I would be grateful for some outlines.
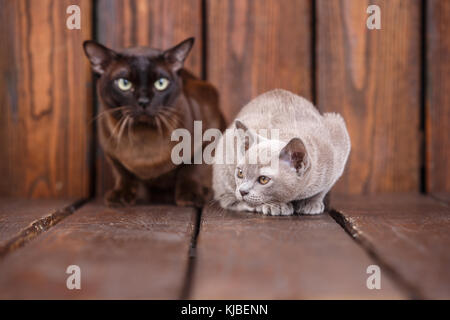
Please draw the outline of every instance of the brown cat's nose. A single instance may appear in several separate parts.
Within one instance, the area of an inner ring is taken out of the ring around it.
[[[143,107],[141,108],[146,108],[148,105],[150,101],[149,99],[145,97],[142,97],[138,99],[138,102],[139,106]]]
[[[243,190],[239,190],[239,191],[242,197],[243,196],[244,196],[248,194],[249,192],[250,191]]]

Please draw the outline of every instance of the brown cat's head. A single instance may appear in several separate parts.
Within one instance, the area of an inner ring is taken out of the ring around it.
[[[92,68],[100,77],[97,84],[98,94],[104,107],[108,109],[115,109],[121,113],[125,112],[136,121],[148,122],[163,109],[169,107],[179,95],[182,85],[182,81],[179,72],[182,68],[185,60],[193,45],[195,38],[189,38],[172,48],[165,51],[147,48],[133,48],[118,52],[110,49],[94,41],[84,41],[84,50],[91,63]]]

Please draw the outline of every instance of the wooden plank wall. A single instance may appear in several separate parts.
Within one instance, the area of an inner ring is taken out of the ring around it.
[[[431,193],[450,203],[450,35],[450,1],[429,0],[427,3],[427,11],[426,46],[427,50],[426,61],[426,176],[426,191]]]
[[[91,37],[91,26],[92,2],[88,0],[39,1],[21,0],[16,1],[0,0],[0,71],[0,177],[0,195],[5,196],[22,196],[34,198],[67,197],[81,197],[89,195],[89,148],[91,141],[91,132],[89,120],[92,116],[91,101],[91,73],[82,52],[82,41]],[[82,14],[82,23],[81,30],[67,30],[66,25],[66,8],[73,4],[80,5]]]
[[[195,44],[186,62],[186,67],[192,71],[198,76],[202,75],[203,66],[202,19],[202,11],[201,0],[192,0],[188,1],[180,0],[99,0],[97,10],[98,41],[112,48],[116,49],[133,46],[148,46],[156,48],[167,49],[187,38],[192,36],[196,38]],[[108,163],[99,147],[97,155],[97,194],[101,195],[113,186],[112,176]]]
[[[241,108],[254,97],[271,89],[278,88],[283,88],[312,99],[312,5],[310,0],[263,0],[259,1],[245,0],[234,0],[226,1],[208,0],[206,4],[207,20],[207,78],[219,89],[221,106],[228,122],[232,121]]]
[[[414,0],[407,1],[397,0],[371,1],[334,1],[318,0],[317,5],[317,91],[318,106],[321,111],[332,111],[341,113],[346,120],[352,142],[352,150],[346,171],[334,190],[341,193],[354,194],[419,191],[420,187],[421,144],[420,125],[421,103],[421,2]],[[366,9],[370,3],[379,5],[381,10],[382,30],[369,30],[366,26]]]
[[[0,25],[7,31],[1,34],[0,66],[2,73],[0,88],[0,144],[0,194],[8,196],[47,197],[84,196],[89,194],[90,176],[89,168],[92,107],[91,75],[81,48],[83,39],[94,38],[113,48],[140,45],[167,48],[189,36],[195,36],[197,41],[186,66],[217,86],[221,94],[221,105],[229,122],[244,104],[257,95],[272,88],[281,87],[315,100],[320,110],[340,112],[346,119],[352,140],[353,148],[347,170],[335,189],[337,193],[360,194],[427,191],[436,194],[450,194],[449,131],[449,41],[447,36],[450,12],[448,1],[430,0],[363,0],[359,1],[343,0],[228,1],[210,0],[129,0],[67,1],[43,0],[38,3],[28,0],[12,1],[0,0],[2,8]],[[97,145],[96,168],[97,191],[100,195],[112,185],[110,170]],[[65,9],[68,4],[81,4],[83,26],[81,31],[70,31],[63,27],[66,18]],[[366,29],[367,8],[370,3],[381,7],[382,30]]]

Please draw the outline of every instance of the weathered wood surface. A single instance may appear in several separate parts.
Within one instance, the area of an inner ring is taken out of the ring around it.
[[[99,298],[108,299],[118,298],[131,299],[173,299],[180,298],[185,280],[191,238],[194,226],[195,210],[168,206],[138,207],[123,209],[107,209],[99,204],[88,204],[23,248],[6,256],[0,263],[0,298],[81,299]],[[69,265],[78,265],[81,269],[81,290],[68,290],[66,286],[66,270]]]
[[[396,0],[360,1],[343,0],[339,1],[318,0],[317,5],[317,101],[320,111],[339,112],[345,118],[352,142],[352,148],[347,169],[334,190],[339,193],[354,194],[385,192],[396,192],[419,191],[420,187],[421,141],[419,126],[421,103],[421,1],[415,0],[408,1]],[[382,25],[382,30],[369,30],[366,26],[366,20],[369,15],[366,10],[370,3],[380,5]]]
[[[195,44],[186,61],[185,67],[201,78],[203,69],[202,17],[201,0],[172,0],[168,1],[164,0],[98,0],[97,17],[98,41],[112,48],[118,48],[138,46],[148,46],[161,49],[167,49],[177,44],[188,37],[195,37]],[[102,195],[114,185],[110,168],[99,145],[97,152],[97,194]]]
[[[381,290],[369,290],[366,286],[366,281],[369,276],[366,272],[368,265],[376,264],[328,214],[313,216],[273,217],[241,212],[220,211],[217,207],[209,207],[204,210],[196,250],[196,261],[193,285],[192,298],[207,299],[225,298],[236,299],[328,299],[365,298],[369,299],[388,298],[403,298],[407,296],[397,288],[389,278],[383,274]]]
[[[0,36],[0,114],[0,196],[17,196],[37,198],[63,197],[83,197],[89,194],[89,184],[91,130],[89,122],[92,117],[92,97],[91,74],[88,63],[83,54],[82,41],[91,38],[91,22],[92,0],[65,0],[19,1],[0,0],[0,28],[2,32]],[[66,26],[66,8],[73,4],[80,5],[82,14],[81,30],[68,30]]]
[[[0,198],[0,249],[5,246],[6,243],[21,232],[29,227],[32,223],[63,209],[73,203],[73,201],[67,200],[48,200],[44,199],[36,200],[28,200],[20,198],[13,199],[9,198]]]
[[[221,107],[228,121],[232,120],[239,110],[254,97],[270,89],[283,88],[300,94],[308,98],[312,98],[312,34],[311,21],[312,17],[311,2],[307,0],[262,0],[258,1],[246,0],[235,0],[227,1],[207,0],[206,4],[207,22],[207,79],[219,88]]]
[[[343,216],[346,227],[366,248],[373,252],[387,265],[396,271],[403,281],[415,291],[417,297],[444,299],[450,299],[450,208],[430,198],[419,195],[379,195],[377,196],[332,196],[331,206]]]
[[[431,192],[436,196],[450,203],[450,35],[450,1],[430,0],[426,2],[427,6],[427,14],[426,45],[427,51],[426,70],[427,74],[426,79],[426,162],[427,192]]]
[[[99,0],[97,9],[98,29],[98,37],[100,42],[113,48],[121,48],[139,46],[148,46],[161,49],[167,49],[190,37],[196,37],[195,44],[186,61],[186,67],[200,77],[202,73],[202,39],[201,0],[186,1],[182,0]]]

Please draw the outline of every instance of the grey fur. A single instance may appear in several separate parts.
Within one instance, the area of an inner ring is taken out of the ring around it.
[[[309,214],[318,214],[324,211],[324,197],[342,174],[351,148],[349,136],[343,119],[338,113],[326,113],[321,115],[309,101],[288,91],[277,89],[258,96],[244,107],[238,115],[237,120],[228,129],[218,143],[217,150],[224,150],[226,154],[233,151],[237,144],[225,144],[228,135],[237,135],[239,152],[235,164],[221,164],[216,153],[216,162],[213,166],[213,186],[215,197],[223,208],[234,210],[245,210],[274,215],[290,215],[294,213]],[[306,147],[306,155],[299,151],[293,154],[298,161],[284,161],[291,155],[286,156],[286,146],[294,137],[301,140],[291,144],[295,148]],[[271,147],[274,151],[269,159],[264,159],[255,164],[248,164],[250,154],[267,152]],[[275,129],[279,129],[279,140],[267,139],[257,134],[262,129]],[[258,179],[262,174],[272,179],[265,185],[259,184]],[[272,169],[268,160],[279,160],[278,171]],[[237,167],[243,171],[243,179],[237,177]],[[246,126],[247,141],[241,133]],[[280,153],[284,147],[283,155],[279,161]],[[242,197],[240,191],[249,193]],[[237,130],[236,126],[242,129]]]

